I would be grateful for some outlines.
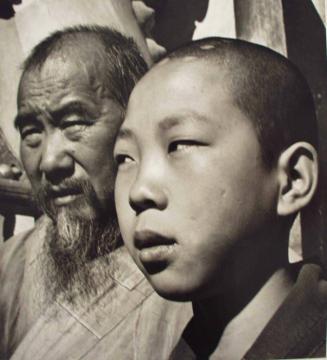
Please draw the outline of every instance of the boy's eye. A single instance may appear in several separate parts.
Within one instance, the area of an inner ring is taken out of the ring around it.
[[[198,146],[204,145],[200,142],[195,140],[178,140],[170,143],[168,147],[168,153],[170,153],[178,151],[187,151],[195,147],[200,147]]]
[[[126,165],[132,163],[134,160],[130,156],[123,154],[119,154],[115,156],[115,161],[118,166],[126,164]]]

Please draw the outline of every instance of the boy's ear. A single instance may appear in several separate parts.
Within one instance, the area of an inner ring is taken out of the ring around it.
[[[297,142],[283,151],[279,158],[278,163],[279,196],[277,206],[277,211],[278,215],[283,216],[294,214],[309,204],[316,190],[318,181],[318,157],[315,148],[310,144],[306,142]]]

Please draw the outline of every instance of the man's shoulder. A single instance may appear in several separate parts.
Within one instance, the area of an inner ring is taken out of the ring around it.
[[[3,277],[7,272],[12,270],[20,266],[24,262],[25,256],[25,244],[30,238],[33,232],[33,228],[29,230],[25,231],[14,236],[8,239],[7,241],[0,245],[0,276]]]
[[[133,261],[124,246],[113,253],[113,261],[115,265],[112,276],[114,287],[109,280],[103,287],[95,298],[81,304],[81,306],[72,305],[66,302],[57,302],[45,313],[41,316],[18,348],[13,359],[19,359],[28,354],[39,354],[34,359],[46,359],[57,360],[66,357],[91,359],[100,358],[133,358],[136,353],[139,359],[167,359],[172,349],[178,340],[184,327],[191,315],[191,308],[190,304],[175,303],[167,301],[155,293],[143,274]]]
[[[9,270],[14,268],[18,266],[24,262],[26,257],[30,253],[32,253],[32,249],[37,246],[40,240],[40,237],[45,235],[45,230],[47,222],[48,221],[44,216],[37,220],[34,227],[30,229],[13,236],[6,241],[0,245],[0,276],[2,276]]]
[[[32,306],[35,302],[31,291],[31,285],[35,283],[35,279],[33,269],[27,267],[32,263],[35,250],[40,247],[40,241],[44,241],[45,227],[45,223],[44,219],[40,219],[36,223],[34,228],[16,235],[9,239],[4,243],[0,245],[0,344],[0,357],[5,353],[11,353],[16,347],[24,336],[34,321],[32,310]]]
[[[26,269],[28,265],[32,263],[40,248],[40,243],[44,241],[46,224],[46,219],[42,218],[38,220],[33,228],[29,230],[16,235],[0,245],[0,302],[3,307],[5,303],[9,306],[14,299],[16,303],[19,300],[14,298],[21,292],[23,285],[30,276],[32,272],[28,271],[28,276],[26,276]]]

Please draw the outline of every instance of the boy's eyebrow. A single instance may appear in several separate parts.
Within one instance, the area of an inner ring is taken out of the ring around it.
[[[134,137],[134,133],[129,128],[121,127],[119,130],[117,135],[116,140],[129,139]]]
[[[159,122],[158,126],[161,130],[166,131],[176,126],[190,122],[202,123],[208,120],[207,118],[198,112],[188,110],[179,114],[175,116],[168,116],[164,118]],[[126,139],[130,139],[135,136],[133,131],[129,128],[124,126],[119,129],[116,140]]]
[[[159,122],[158,126],[161,130],[166,131],[176,126],[183,124],[187,122],[204,122],[207,120],[206,117],[199,113],[194,111],[188,111],[190,110],[183,112],[173,116],[168,116],[163,119]]]

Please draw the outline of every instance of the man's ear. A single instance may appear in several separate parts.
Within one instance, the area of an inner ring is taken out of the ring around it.
[[[306,142],[297,142],[283,151],[278,160],[278,177],[280,188],[277,209],[278,215],[283,216],[294,214],[309,204],[316,190],[318,181],[318,157],[315,148],[310,144]]]

